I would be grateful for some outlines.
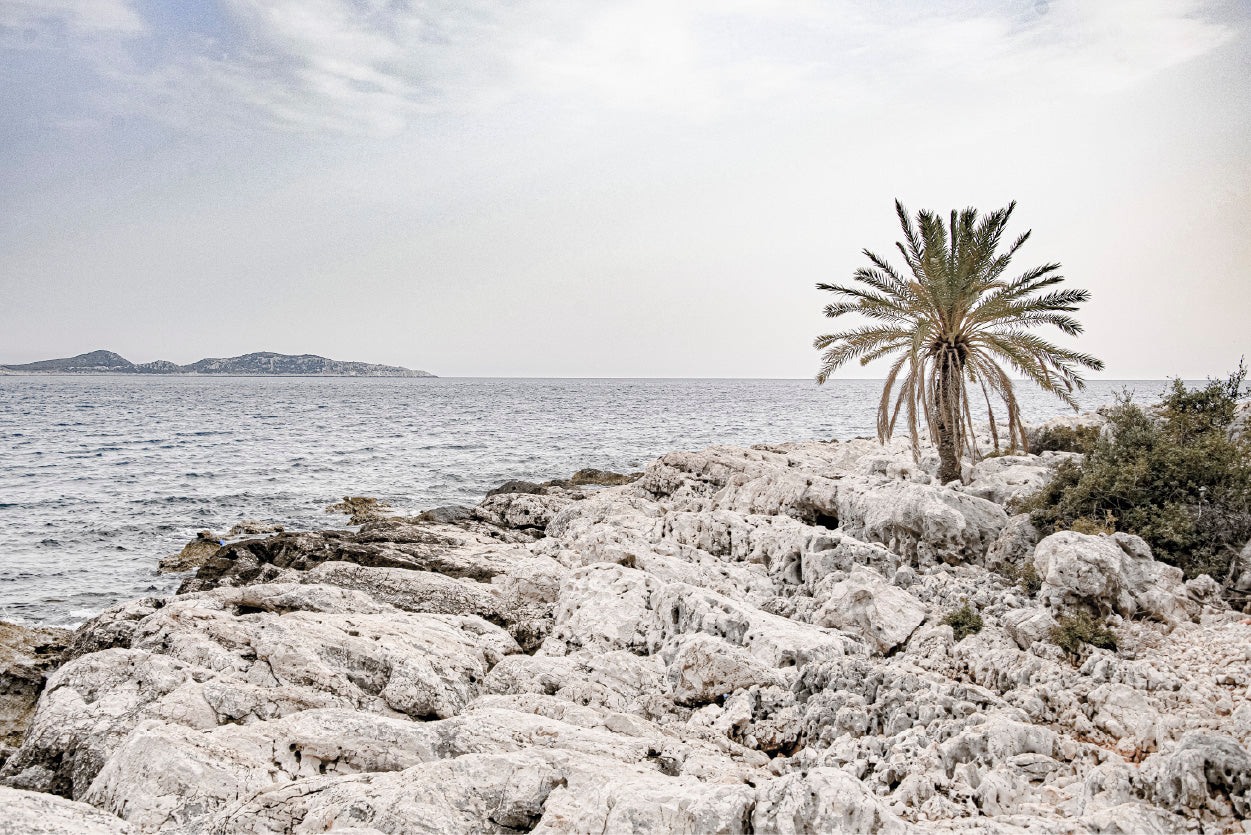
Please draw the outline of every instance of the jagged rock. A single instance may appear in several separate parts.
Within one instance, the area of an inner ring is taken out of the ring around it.
[[[651,595],[661,584],[643,571],[613,564],[595,564],[570,573],[563,582],[555,614],[555,626],[543,645],[545,654],[563,655],[575,648],[594,648],[600,651],[619,649],[643,649],[651,622]]]
[[[460,711],[478,692],[491,665],[520,648],[503,630],[476,617],[406,613],[359,593],[329,586],[284,584],[220,590],[178,598],[136,624],[129,650],[113,649],[86,655],[63,666],[50,679],[25,741],[0,773],[10,785],[82,796],[109,754],[141,720],[151,718],[195,728],[209,728],[225,722],[271,718],[314,707],[344,707],[385,715],[448,716]]]
[[[546,528],[551,519],[573,500],[566,497],[550,495],[538,495],[526,493],[508,492],[488,497],[472,511],[477,518],[505,528],[542,530]]]
[[[835,531],[830,533],[814,535],[805,542],[799,557],[799,578],[809,590],[815,589],[822,579],[835,572],[850,572],[859,566],[869,568],[887,578],[893,580],[905,560],[882,545],[862,542],[842,531]],[[910,566],[902,566],[902,570],[911,571]]]
[[[33,716],[37,700],[44,687],[45,679],[59,664],[72,636],[67,630],[43,627],[29,627],[0,621],[0,767],[13,749],[20,745]]]
[[[359,497],[345,496],[342,501],[326,507],[324,512],[331,513],[341,513],[349,515],[349,525],[360,525],[370,521],[386,518],[390,504],[373,497]]]
[[[752,825],[756,831],[780,833],[784,834],[818,832],[903,834],[908,828],[854,777],[843,771],[832,768],[815,768],[804,775],[792,774],[766,783],[758,789],[755,807],[752,814]]]
[[[206,731],[149,720],[138,725],[109,758],[84,797],[85,802],[120,815],[142,831],[152,831],[171,820],[190,829],[237,798],[254,795],[294,781],[322,776],[396,771],[439,758],[442,741],[432,724],[339,710],[308,710],[277,719],[245,725],[227,725]]]
[[[203,530],[177,554],[164,557],[159,561],[158,570],[163,573],[173,573],[194,570],[205,564],[223,545],[224,541],[211,531]]]
[[[600,486],[618,486],[632,483],[642,477],[643,473],[637,472],[626,474],[592,468],[585,468],[575,472],[568,481],[570,485],[575,486],[593,485]]]
[[[364,592],[375,600],[406,611],[439,614],[476,615],[489,619],[499,617],[500,611],[498,597],[490,584],[447,577],[437,573],[384,567],[369,567],[347,562],[332,561],[319,564],[299,575],[300,582],[331,585]]]
[[[456,505],[446,505],[423,511],[414,517],[414,521],[455,525],[466,522],[472,518],[472,508]]]
[[[125,816],[132,831],[219,832],[707,831],[1172,832],[1203,827],[1235,831],[1246,811],[1246,746],[1251,743],[1251,632],[1202,579],[1183,584],[1134,537],[1051,538],[1041,543],[1023,515],[1011,518],[994,502],[932,483],[936,454],[858,440],[675,452],[649,465],[643,478],[601,490],[577,491],[572,480],[498,492],[472,512],[456,508],[368,521],[357,531],[283,533],[220,547],[176,597],[145,599],[109,609],[78,630],[62,667],[50,676],[27,735],[0,771],[3,783],[79,797]],[[1074,605],[1113,613],[1120,650],[1090,650],[1078,666],[1046,637],[1058,611]],[[1048,472],[1070,452],[969,463],[975,492],[1003,500],[1014,474]],[[1038,604],[988,568],[1019,567],[1028,560],[1048,570]],[[958,642],[941,617],[966,601],[981,614],[984,628]],[[1128,618],[1131,609],[1170,623]]]
[[[119,818],[88,805],[44,793],[17,790],[0,786],[0,835],[135,835],[136,831]]]
[[[488,491],[486,495],[489,498],[499,495],[518,494],[546,494],[546,489],[543,485],[532,482],[520,480],[510,480]]]
[[[1126,616],[1142,612],[1169,624],[1176,624],[1189,619],[1196,607],[1187,592],[1180,569],[1153,560],[1149,546],[1139,537],[1119,532],[1111,536],[1083,534],[1071,531],[1061,531],[1048,536],[1039,543],[1034,552],[1034,565],[1043,582],[1040,595],[1054,610],[1072,604],[1093,606],[1106,612],[1113,611]]]
[[[721,696],[727,696],[734,691],[755,686],[786,685],[780,675],[752,657],[747,651],[707,634],[697,634],[684,637],[670,645],[669,677],[672,685],[675,700],[681,704],[696,705],[709,703]]]
[[[283,533],[285,529],[282,525],[261,522],[253,520],[246,520],[232,526],[228,532],[227,537],[255,536],[279,533]]]
[[[417,523],[404,518],[369,521],[358,532],[336,531],[285,533],[263,539],[248,540],[223,546],[195,574],[180,586],[180,594],[210,590],[220,586],[272,581],[279,575],[271,569],[306,571],[323,562],[333,561],[350,562],[369,567],[396,568],[438,572],[453,577],[485,581],[507,570],[511,562],[507,547],[518,542],[505,536],[496,538],[483,531],[430,523]]]
[[[113,606],[86,622],[74,632],[71,642],[63,656],[66,661],[91,653],[114,648],[129,648],[136,628],[141,621],[165,605],[166,599],[149,597],[130,601]]]
[[[1036,456],[1013,456],[1009,455],[984,459],[971,468],[968,482],[961,489],[967,493],[1004,506],[1014,499],[1022,498],[1035,492],[1049,483],[1054,475],[1054,470]]]
[[[843,530],[860,539],[881,544],[915,562],[946,561],[963,562],[980,560],[1005,526],[1008,519],[1006,512],[997,504],[947,488],[908,482],[893,482],[881,485],[866,481],[843,479],[838,486],[838,517]]]
[[[1048,639],[1052,630],[1058,626],[1057,621],[1046,608],[1022,608],[1009,611],[1002,618],[1004,628],[1013,638],[1021,649],[1027,650],[1034,644]]]
[[[847,579],[833,585],[813,622],[819,625],[847,630],[863,637],[875,651],[885,654],[908,639],[925,618],[926,608],[908,592],[890,585],[878,573],[866,568],[855,568]]]
[[[1166,754],[1154,754],[1144,763],[1141,771],[1146,794],[1154,802],[1174,811],[1185,814],[1204,809],[1223,817],[1233,815],[1245,821],[1251,814],[1251,758],[1246,749],[1227,737],[1193,731],[1185,735],[1175,750]]]
[[[1032,556],[1034,549],[1041,538],[1039,531],[1031,522],[1029,514],[1019,514],[1011,517],[987,552],[985,563],[986,567],[995,570],[1003,570],[1010,567],[1024,565]]]

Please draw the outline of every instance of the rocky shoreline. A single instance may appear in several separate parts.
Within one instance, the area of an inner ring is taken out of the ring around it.
[[[937,455],[914,460],[906,445],[857,440],[670,452],[633,476],[589,475],[541,484],[510,482],[472,508],[439,508],[410,518],[375,513],[355,530],[276,532],[186,554],[200,566],[173,597],[141,599],[111,608],[70,634],[0,639],[0,701],[13,747],[0,749],[0,833],[777,832],[1243,832],[1251,807],[1251,623],[1223,600],[1221,584],[1205,576],[1187,582],[1135,536],[1060,532],[1044,538],[1004,505],[1044,484],[1068,453],[992,457],[967,466],[964,485],[936,485]],[[1095,613],[1116,627],[1117,648],[1067,652],[1049,639],[1060,618]],[[1035,588],[1009,578],[1006,566],[1032,566]]]

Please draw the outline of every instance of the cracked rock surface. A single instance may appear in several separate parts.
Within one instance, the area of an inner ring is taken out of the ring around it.
[[[1058,533],[1044,539],[1004,504],[1045,482],[1067,453],[1004,456],[968,465],[963,486],[936,485],[937,455],[859,440],[670,452],[636,476],[506,485],[475,507],[369,520],[356,531],[285,532],[221,546],[174,597],[136,600],[108,610],[81,627],[44,685],[28,728],[0,771],[0,832],[246,833],[575,832],[940,832],[945,833],[1242,832],[1251,807],[1251,627],[1222,601],[1218,583],[1184,580],[1135,537]],[[1047,639],[1058,618],[1079,610],[1112,619],[1120,648],[1070,656]],[[958,641],[943,618],[966,603],[983,618],[980,630]],[[995,570],[1029,560],[1043,585],[1032,595]]]

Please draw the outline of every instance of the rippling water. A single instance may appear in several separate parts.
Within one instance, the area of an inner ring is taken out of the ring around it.
[[[872,434],[879,382],[838,381],[819,388],[808,380],[211,378],[84,377],[0,377],[0,619],[71,625],[118,601],[175,588],[180,578],[155,573],[159,557],[176,552],[201,528],[223,531],[242,519],[257,519],[305,529],[342,525],[343,516],[327,516],[322,508],[343,495],[373,495],[412,512],[442,504],[476,504],[486,490],[508,479],[547,480],[590,466],[619,471],[638,469],[666,451],[707,446],[853,437]],[[1128,385],[1142,401],[1155,399],[1164,386],[1160,381],[1099,381],[1083,393],[1082,404],[1094,408]],[[1026,419],[1040,420],[1063,411],[1057,402],[1034,390],[1022,390]]]

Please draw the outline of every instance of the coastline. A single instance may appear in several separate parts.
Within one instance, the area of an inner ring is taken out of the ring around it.
[[[69,833],[88,819],[102,831],[284,831],[359,814],[361,826],[394,829],[442,819],[448,830],[611,829],[626,825],[705,830],[778,829],[790,820],[842,831],[950,831],[989,825],[998,831],[1175,830],[1197,823],[1227,827],[1246,812],[1248,786],[1205,764],[1243,768],[1251,735],[1251,629],[1205,585],[1153,560],[1137,537],[1059,533],[1042,539],[1004,504],[1042,484],[1071,453],[993,457],[971,466],[960,489],[935,484],[933,450],[916,462],[902,444],[855,440],[713,448],[665,454],[624,484],[510,482],[471,507],[444,507],[406,518],[367,513],[358,529],[296,532],[232,542],[212,552],[173,598],[143,598],[113,607],[77,629],[21,746],[4,757],[0,798],[16,810],[35,808]],[[1122,646],[1072,659],[1044,638],[1056,618],[1083,602],[1114,610]],[[1038,564],[1044,582],[1031,595],[1001,573],[1004,563]],[[959,641],[946,619],[964,603],[975,605],[985,625]],[[1110,581],[1097,588],[1082,580],[1093,553]],[[31,791],[62,793],[79,803],[54,803]]]
[[[120,372],[14,371],[0,368],[0,376],[60,377],[116,377],[139,378],[266,378],[270,377],[289,378],[386,378],[409,379],[438,379],[438,375],[431,374],[427,372],[416,372],[405,374],[379,374],[323,373],[319,374],[241,373],[147,372]]]

